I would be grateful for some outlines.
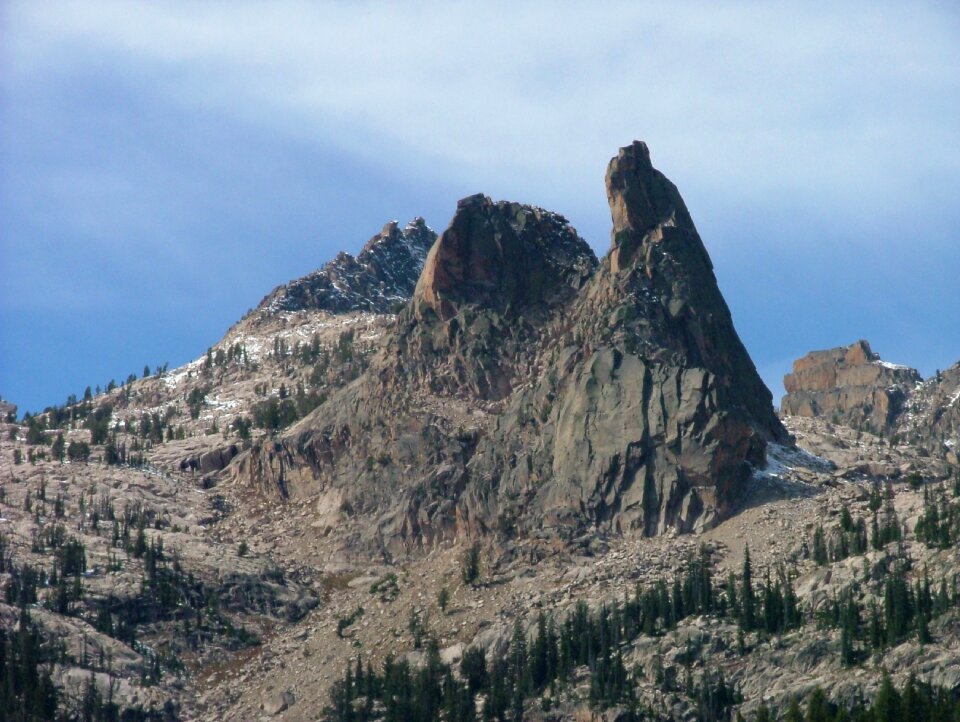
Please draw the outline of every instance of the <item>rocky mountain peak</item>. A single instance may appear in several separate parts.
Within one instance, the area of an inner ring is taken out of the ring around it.
[[[606,188],[613,222],[610,258],[612,269],[616,272],[631,266],[639,256],[646,264],[650,261],[649,253],[651,245],[663,242],[663,228],[677,226],[692,227],[692,222],[680,195],[675,186],[661,173],[653,167],[646,144],[640,141],[635,142],[621,149],[609,163],[606,178]],[[703,252],[702,257],[710,269],[709,260]]]
[[[590,276],[597,262],[593,252],[563,217],[536,207],[509,202],[495,202],[480,193],[460,200],[450,225],[430,251],[415,293],[418,304],[429,307],[443,320],[452,318],[462,304],[473,304],[503,312],[519,313],[523,309],[553,302],[557,296],[568,296]]]
[[[607,178],[613,221],[614,248],[601,264],[562,216],[531,206],[474,195],[460,201],[450,224],[431,249],[410,304],[401,311],[367,372],[278,439],[256,447],[236,468],[256,486],[291,496],[327,494],[369,513],[357,519],[357,534],[389,555],[464,535],[492,534],[528,539],[570,539],[589,530],[650,535],[709,527],[732,512],[744,497],[754,469],[764,464],[767,442],[790,442],[773,409],[771,397],[735,331],[703,244],[676,188],[651,165],[645,144],[634,142],[612,160]]]
[[[751,419],[750,424],[768,438],[784,441],[787,435],[773,412],[772,396],[761,380],[734,327],[731,315],[718,285],[708,254],[677,187],[652,165],[647,144],[637,141],[621,149],[608,165],[606,184],[612,219],[611,248],[590,289],[591,303],[585,307],[594,318],[591,334],[628,352],[673,368],[704,368],[724,399],[723,403],[744,411]],[[590,326],[590,319],[584,319],[581,325]]]
[[[256,310],[262,318],[268,318],[281,312],[315,310],[337,313],[364,311],[375,313],[392,313],[397,305],[405,302],[410,298],[430,249],[437,237],[421,217],[416,217],[401,229],[397,221],[389,221],[379,233],[370,238],[357,256],[342,252],[317,271],[278,287],[262,300]]]

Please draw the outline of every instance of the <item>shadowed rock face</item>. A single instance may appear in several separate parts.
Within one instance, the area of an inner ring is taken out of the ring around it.
[[[465,533],[570,540],[585,532],[656,534],[704,527],[733,512],[753,466],[763,464],[766,442],[789,440],[773,410],[770,397],[737,335],[715,279],[710,261],[676,187],[652,167],[646,145],[637,142],[621,150],[608,169],[607,188],[613,221],[612,248],[601,263],[562,217],[533,207],[475,196],[462,200],[451,223],[432,248],[414,294],[367,373],[274,442],[260,444],[237,467],[242,478],[289,496],[349,497],[353,537],[392,554]]]
[[[460,201],[451,224],[431,250],[409,308],[399,314],[396,331],[388,341],[388,357],[393,366],[389,375],[415,382],[424,391],[476,400],[495,401],[507,398],[519,382],[534,375],[534,364],[554,323],[565,314],[598,265],[593,251],[562,216],[532,206],[500,202],[478,195]]]
[[[388,222],[381,232],[371,238],[356,257],[343,252],[317,271],[275,289],[258,305],[256,311],[267,316],[286,311],[319,310],[335,313],[362,311],[377,313],[392,313],[396,305],[404,303],[409,299],[422,270],[428,251],[436,239],[436,235],[419,216],[401,229],[395,221]]]

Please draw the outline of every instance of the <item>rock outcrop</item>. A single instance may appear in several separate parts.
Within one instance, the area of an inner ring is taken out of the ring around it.
[[[817,418],[856,429],[866,430],[913,444],[960,466],[960,362],[926,380],[913,368],[884,361],[871,348],[867,341],[861,340],[847,346],[811,352],[794,362],[792,372],[784,377],[786,392],[781,403],[781,413],[787,416]]]
[[[268,316],[285,311],[319,310],[337,313],[352,311],[364,311],[376,313],[393,313],[398,304],[405,303],[410,297],[422,270],[428,252],[436,239],[436,233],[426,225],[424,219],[417,217],[401,229],[396,221],[387,222],[381,232],[371,238],[356,257],[343,251],[317,271],[275,289],[261,301],[254,313]]]
[[[316,496],[325,507],[333,497],[353,514],[352,534],[390,554],[461,534],[491,533],[528,539],[574,539],[583,532],[655,534],[707,527],[735,510],[752,469],[763,464],[767,441],[789,442],[767,391],[737,335],[705,249],[676,187],[652,166],[646,145],[637,141],[611,161],[606,181],[613,221],[612,248],[601,263],[562,217],[534,207],[473,196],[460,202],[452,222],[432,248],[411,302],[403,309],[368,372],[275,441],[259,444],[235,466],[242,479],[287,496]]]
[[[916,369],[883,362],[864,339],[847,346],[812,352],[794,362],[792,372],[783,378],[787,393],[781,403],[782,414],[822,418],[856,428],[864,427],[869,430],[888,433],[895,427],[908,397],[922,379]]]
[[[945,370],[939,371],[913,389],[898,420],[897,431],[904,440],[926,447],[938,455],[943,454],[952,465],[960,466],[960,361]]]
[[[221,470],[226,467],[239,452],[237,445],[231,444],[220,448],[215,448],[202,453],[194,454],[184,458],[179,463],[179,471],[184,472],[193,472],[203,474],[210,474]]]
[[[488,197],[478,194],[461,200],[450,226],[430,252],[416,289],[415,302],[419,307],[429,307],[442,322],[456,316],[461,305],[468,304],[502,313],[521,317],[526,310],[550,306],[570,300],[571,290],[579,288],[596,266],[596,259],[589,247],[567,223],[563,217],[538,208],[505,202],[495,203]]]

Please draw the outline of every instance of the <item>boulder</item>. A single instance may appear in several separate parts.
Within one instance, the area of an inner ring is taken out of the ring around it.
[[[261,707],[265,714],[272,716],[277,715],[291,707],[295,702],[295,697],[293,693],[289,691],[284,691],[269,696],[262,702]]]

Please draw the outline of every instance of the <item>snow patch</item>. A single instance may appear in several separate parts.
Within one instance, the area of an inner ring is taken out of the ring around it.
[[[960,385],[958,387],[953,395],[947,405],[952,405],[957,403],[960,399]]]
[[[204,356],[175,369],[171,372],[164,374],[162,378],[163,382],[168,389],[176,388],[187,376],[189,372],[195,369],[199,369],[205,361],[205,356]]]
[[[875,360],[873,363],[888,369],[893,370],[912,370],[909,366],[897,364],[882,360]]]
[[[770,444],[767,449],[767,463],[765,468],[756,470],[755,476],[771,479],[772,478],[781,479],[800,468],[810,468],[822,471],[829,471],[832,467],[830,462],[803,449],[789,447],[778,444]]]

